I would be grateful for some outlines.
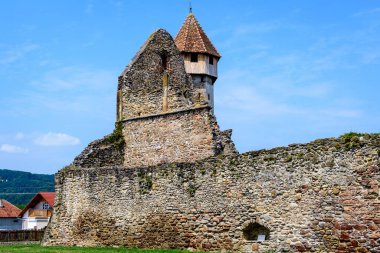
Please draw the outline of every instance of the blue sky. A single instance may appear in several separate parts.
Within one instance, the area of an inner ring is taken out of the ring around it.
[[[214,44],[222,55],[219,65],[219,78],[215,85],[215,113],[222,129],[232,128],[234,141],[240,152],[312,141],[317,138],[336,137],[349,131],[364,132],[379,132],[380,119],[378,98],[380,91],[380,2],[372,0],[354,0],[336,1],[326,0],[304,1],[219,0],[211,1],[192,0],[195,15]],[[145,1],[139,0],[84,0],[46,1],[13,0],[1,2],[0,16],[0,168],[29,171],[39,173],[54,173],[72,161],[90,141],[100,138],[112,131],[115,118],[115,95],[118,76],[139,48],[155,29],[166,28],[174,37],[188,13],[188,0],[178,0]]]

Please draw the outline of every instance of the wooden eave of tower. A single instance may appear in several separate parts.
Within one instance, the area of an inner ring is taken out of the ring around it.
[[[175,38],[175,43],[181,52],[188,53],[201,53],[211,55],[217,57],[218,59],[222,57],[221,56],[208,37],[204,31],[195,17],[191,12],[185,20],[182,26],[177,34]]]

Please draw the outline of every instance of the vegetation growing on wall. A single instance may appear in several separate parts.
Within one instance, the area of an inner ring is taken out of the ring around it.
[[[344,134],[339,137],[340,138],[346,141],[349,141],[356,137],[364,137],[379,136],[380,134],[380,133],[370,133],[372,134],[365,133],[349,132]]]
[[[371,133],[373,134],[363,133],[350,132],[345,134],[344,134],[339,137],[343,141],[345,149],[348,150],[355,148],[357,148],[363,145],[364,144],[360,142],[360,138],[368,139],[372,136],[379,136],[380,134],[378,133]]]
[[[123,122],[121,121],[119,121],[115,123],[115,128],[113,132],[109,135],[105,137],[105,141],[107,144],[111,144],[116,145],[120,147],[123,147],[125,143],[123,132]]]
[[[142,194],[146,194],[150,192],[152,190],[153,184],[151,173],[143,172],[144,171],[138,173],[139,182],[138,180],[139,186],[139,192]]]

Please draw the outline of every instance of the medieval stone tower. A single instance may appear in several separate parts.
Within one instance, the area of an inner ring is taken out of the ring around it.
[[[117,93],[117,123],[122,145],[116,149],[112,148],[114,144],[106,141],[115,135],[101,141],[105,146],[99,150],[91,145],[75,159],[74,164],[79,166],[98,164],[121,164],[128,167],[144,166],[175,162],[190,162],[221,154],[233,154],[237,153],[231,138],[231,130],[221,132],[213,113],[213,85],[217,77],[217,63],[220,56],[195,18],[193,14],[189,14],[178,34],[175,41],[167,31],[160,29],[152,33],[119,77]]]
[[[213,110],[214,106],[214,95],[213,86],[218,76],[217,67],[218,62],[221,56],[213,45],[192,13],[190,13],[187,17],[183,25],[179,31],[175,39],[175,43],[184,58],[186,72],[190,74],[193,80],[196,102],[200,104],[208,104]]]
[[[68,166],[60,170],[55,176],[56,197],[51,221],[46,230],[43,245],[118,246],[152,248],[176,248],[220,252],[340,252],[380,252],[380,135],[368,135],[317,140],[313,142],[238,154],[231,139],[231,130],[221,131],[213,114],[213,86],[217,76],[217,65],[220,55],[206,35],[191,12],[174,40],[166,30],[159,29],[150,36],[118,78],[117,95],[117,120],[113,133],[93,142]]]

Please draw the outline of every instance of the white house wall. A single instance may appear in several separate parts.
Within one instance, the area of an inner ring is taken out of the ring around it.
[[[16,218],[0,218],[0,230],[17,230],[22,228],[22,221],[20,219]]]
[[[29,219],[24,219],[22,223],[22,229],[26,230],[37,229],[42,229],[46,227],[49,221],[49,218],[27,218]]]
[[[29,210],[43,210],[43,204],[47,201],[41,201],[36,204],[36,205],[29,209],[25,212],[22,218],[22,229],[26,230],[27,229],[41,229],[47,226],[48,222],[49,222],[49,218],[45,218],[37,217],[39,218],[33,217],[29,217]]]

